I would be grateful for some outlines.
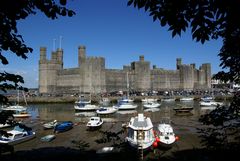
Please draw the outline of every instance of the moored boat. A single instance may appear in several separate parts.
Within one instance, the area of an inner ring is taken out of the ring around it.
[[[144,108],[156,108],[160,106],[161,104],[157,102],[145,102],[143,105]]]
[[[157,129],[158,129],[156,133],[157,137],[159,138],[158,145],[165,148],[171,148],[172,146],[178,138],[175,134],[172,127],[170,123],[164,123],[164,122],[159,124]]]
[[[99,117],[91,117],[88,122],[86,126],[90,129],[92,130],[97,129],[101,127],[103,123],[103,120]]]
[[[7,131],[7,133],[6,134],[1,136],[0,139],[0,144],[4,144],[13,145],[21,143],[29,140],[35,137],[35,132],[32,132],[31,128],[27,127],[24,125],[18,125],[16,126],[15,126],[13,130]]]
[[[54,132],[58,132],[56,133],[60,132],[64,132],[69,130],[73,128],[73,123],[70,121],[63,121],[65,122],[58,123],[54,128]]]
[[[44,129],[53,129],[57,124],[57,120],[56,120],[46,123],[43,124]]]
[[[43,137],[42,136],[40,140],[44,142],[49,142],[56,138],[56,136],[51,134],[47,135]]]
[[[139,150],[145,150],[151,147],[151,146],[155,140],[154,134],[153,131],[153,125],[150,118],[148,117],[146,117],[142,114],[138,114],[138,116],[134,117],[131,118],[130,121],[127,126],[128,133],[127,134],[126,140],[129,144],[132,147]]]
[[[181,100],[179,101],[193,101],[194,98],[190,97],[184,97],[179,99]]]
[[[100,108],[96,110],[97,114],[103,115],[112,114],[116,112],[117,112],[118,109],[114,107],[100,107]]]
[[[193,107],[185,106],[178,106],[180,107],[176,107],[172,109],[177,113],[188,113],[192,111],[193,109]]]
[[[200,106],[218,106],[219,105],[220,106],[224,104],[221,102],[212,101],[208,100],[203,100],[205,101],[201,101],[199,102]]]

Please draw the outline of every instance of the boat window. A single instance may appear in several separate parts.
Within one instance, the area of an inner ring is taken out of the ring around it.
[[[16,126],[15,125],[14,130],[22,132],[25,130],[19,127],[20,126]]]
[[[145,139],[145,135],[144,131],[139,131],[138,130],[137,135],[138,140],[144,140]]]
[[[128,137],[133,139],[134,137],[134,131],[132,129],[128,129]]]
[[[14,137],[14,139],[17,139],[22,137],[23,135],[21,132],[20,134],[16,134]]]

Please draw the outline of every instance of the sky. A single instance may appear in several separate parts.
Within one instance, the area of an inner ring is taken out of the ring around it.
[[[218,54],[222,45],[222,40],[211,40],[202,45],[200,42],[193,41],[189,30],[181,35],[173,38],[167,27],[161,27],[158,21],[153,22],[153,20],[145,10],[139,10],[131,6],[127,6],[127,0],[70,0],[67,7],[75,11],[76,15],[72,17],[60,17],[56,20],[49,19],[40,12],[35,15],[31,15],[17,24],[19,34],[23,35],[23,38],[26,44],[33,49],[32,53],[28,54],[28,59],[25,60],[16,56],[8,51],[5,55],[9,61],[9,65],[4,65],[0,64],[0,71],[4,70],[16,74],[21,74],[24,78],[25,82],[24,86],[30,88],[38,88],[38,71],[39,51],[40,47],[47,47],[47,57],[50,59],[51,52],[60,45],[59,41],[62,36],[61,46],[64,52],[63,60],[64,62],[64,68],[73,68],[78,66],[78,46],[82,45],[86,45],[86,52],[88,56],[100,56],[105,58],[105,68],[109,69],[122,69],[122,65],[130,65],[131,62],[138,61],[140,55],[144,55],[146,61],[150,61],[151,65],[157,65],[157,67],[172,70],[176,70],[176,58],[182,58],[182,64],[188,64],[195,63],[197,68],[204,63],[211,63],[212,69],[212,74],[216,73],[222,69],[219,66],[220,62]]]

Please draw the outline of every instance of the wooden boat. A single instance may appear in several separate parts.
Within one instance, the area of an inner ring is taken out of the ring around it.
[[[86,126],[90,129],[92,130],[97,129],[101,127],[103,123],[103,120],[99,117],[91,117],[88,122]]]
[[[47,135],[43,137],[41,137],[41,141],[45,142],[49,142],[56,138],[56,136],[54,135],[49,134],[51,135]]]
[[[54,132],[58,132],[56,133],[60,132],[64,132],[69,130],[73,128],[73,123],[70,121],[67,121],[59,123],[54,127]]]
[[[138,150],[145,150],[151,147],[155,140],[154,134],[153,131],[153,125],[150,118],[148,117],[144,117],[144,115],[142,114],[138,114],[138,116],[134,117],[131,118],[130,121],[127,126],[127,132],[128,130],[127,136],[125,139],[129,144],[132,147]]]
[[[7,131],[7,134],[6,135],[2,135],[0,138],[0,144],[4,144],[13,145],[21,143],[29,140],[35,137],[35,132],[31,132],[33,131],[31,129],[27,127],[23,128],[24,125],[18,125],[16,126],[15,126],[13,130]]]
[[[183,106],[179,105],[179,107],[176,107],[172,109],[177,113],[188,113],[192,111],[193,109],[193,107]]]
[[[54,120],[54,121],[43,124],[44,129],[53,129],[57,124],[57,120]]]

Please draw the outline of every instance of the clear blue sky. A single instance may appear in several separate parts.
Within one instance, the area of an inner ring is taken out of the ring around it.
[[[151,61],[151,66],[156,65],[161,68],[170,69],[175,69],[176,65],[176,58],[181,57],[184,64],[196,63],[197,69],[203,63],[212,63],[212,74],[217,72],[222,69],[219,67],[220,61],[217,55],[222,45],[221,40],[208,42],[203,45],[192,40],[191,35],[187,32],[182,34],[182,36],[173,38],[167,27],[161,28],[158,21],[154,22],[145,11],[127,6],[127,0],[75,0],[69,2],[69,8],[73,9],[77,14],[73,17],[61,17],[56,20],[50,20],[40,13],[30,17],[18,23],[19,34],[22,34],[26,44],[34,49],[33,53],[29,54],[27,60],[20,59],[10,53],[6,55],[10,64],[5,66],[0,65],[1,69],[14,73],[22,74],[25,80],[25,86],[30,88],[34,87],[38,87],[38,71],[39,49],[42,46],[47,47],[48,58],[50,58],[50,54],[53,49],[53,39],[57,39],[55,47],[59,47],[59,37],[63,36],[62,46],[64,53],[64,68],[70,68],[77,67],[77,52],[79,45],[86,45],[87,55],[92,56],[100,56],[105,57],[106,68],[121,69],[123,65],[127,65],[131,62],[139,59],[139,55],[145,55],[145,60]]]

